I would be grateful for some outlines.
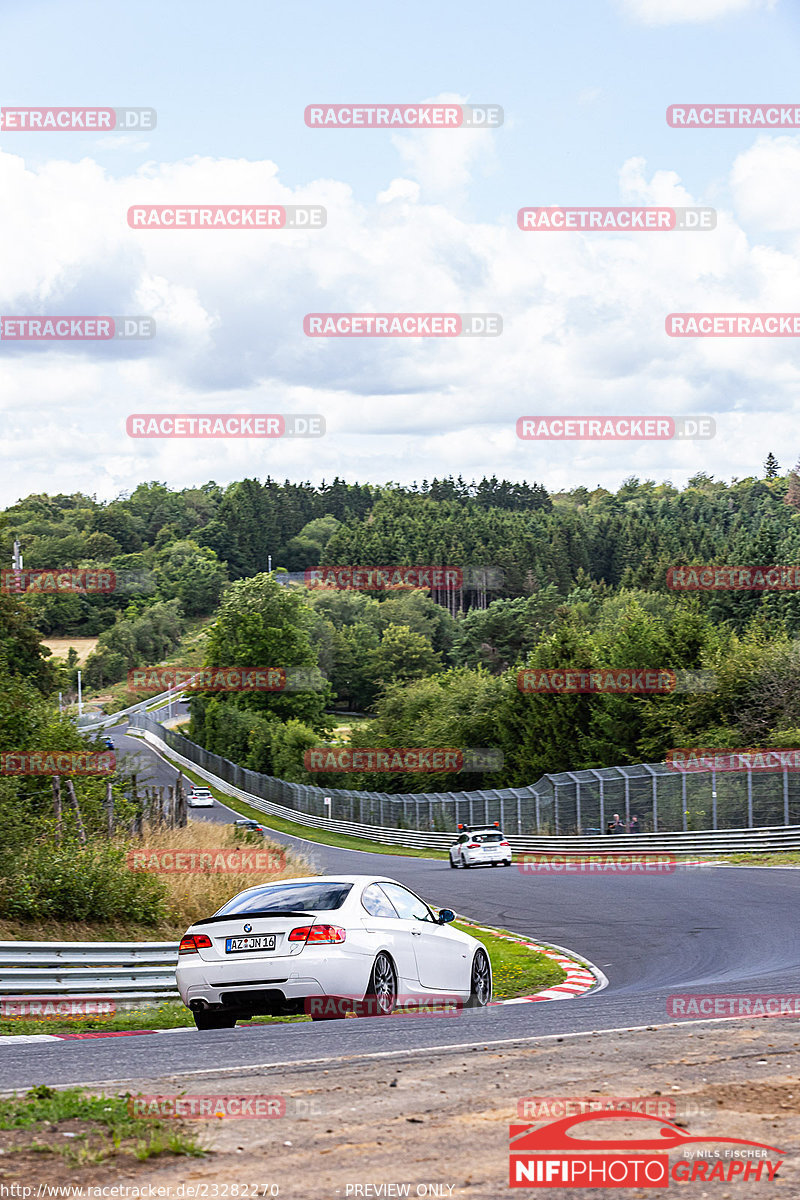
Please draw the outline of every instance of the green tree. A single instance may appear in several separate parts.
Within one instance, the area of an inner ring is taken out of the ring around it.
[[[238,667],[292,669],[317,667],[317,656],[310,640],[311,613],[303,600],[301,590],[283,587],[269,574],[263,573],[233,584],[220,605],[216,620],[209,629],[205,665],[209,667]],[[225,695],[225,702],[249,710],[277,716],[283,719],[294,717],[316,728],[325,727],[324,708],[330,697],[330,688],[318,690],[261,692],[252,691]]]
[[[177,598],[184,613],[189,617],[211,614],[218,605],[227,577],[225,569],[212,549],[200,546],[191,539],[170,542],[157,557],[156,578],[159,593],[166,599]]]
[[[376,688],[384,688],[389,685],[406,682],[439,672],[442,666],[441,657],[423,635],[414,631],[406,625],[389,624],[384,631],[378,647],[367,654],[368,672]]]

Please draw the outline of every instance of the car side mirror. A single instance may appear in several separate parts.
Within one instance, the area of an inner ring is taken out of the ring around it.
[[[456,915],[451,909],[440,909],[438,916],[438,923],[442,925],[451,922],[455,920]]]

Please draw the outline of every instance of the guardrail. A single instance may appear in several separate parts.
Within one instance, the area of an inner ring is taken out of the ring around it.
[[[0,997],[34,996],[38,998],[74,994],[126,1001],[167,999],[177,997],[175,970],[178,954],[178,944],[169,942],[139,943],[101,943],[15,942],[0,942]]]
[[[117,724],[128,716],[146,712],[149,709],[156,709],[181,695],[189,681],[185,682],[156,695],[148,697],[144,700],[111,714],[99,716],[97,720],[89,722],[83,717],[75,718],[80,733],[91,732],[96,730],[110,727]],[[91,718],[91,713],[86,715]]]
[[[743,852],[800,851],[800,825],[709,831],[672,832],[656,834],[579,836],[509,835],[508,840],[516,853],[552,853],[576,855],[614,852],[635,853],[649,852],[700,855]],[[142,732],[143,739],[161,754],[187,768],[226,794],[236,797],[258,811],[311,828],[324,829],[372,841],[409,848],[447,849],[454,842],[455,834],[400,829],[316,816],[269,801],[226,782],[177,752],[150,730]]]

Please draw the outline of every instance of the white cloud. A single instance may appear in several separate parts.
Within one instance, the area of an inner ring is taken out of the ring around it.
[[[731,339],[685,340],[667,338],[663,322],[670,311],[791,311],[800,292],[800,265],[791,248],[759,245],[724,211],[714,234],[521,233],[511,212],[495,224],[472,221],[429,196],[430,179],[391,179],[372,204],[359,204],[346,184],[326,178],[291,191],[281,183],[275,163],[202,158],[145,167],[133,176],[113,180],[89,160],[30,169],[15,155],[0,153],[0,225],[13,230],[0,283],[0,312],[151,313],[159,332],[153,343],[46,347],[0,342],[0,410],[7,434],[0,447],[0,504],[33,491],[89,491],[107,497],[154,477],[179,487],[214,477],[219,483],[248,475],[300,478],[419,479],[445,473],[537,478],[554,488],[599,482],[612,486],[631,473],[680,481],[700,468],[724,476],[752,474],[770,448],[797,458],[795,399],[800,381],[800,355],[793,341]],[[716,443],[530,444],[515,438],[516,417],[535,414],[713,414],[719,427]],[[319,440],[133,441],[124,434],[127,414],[145,412],[317,412],[326,416],[328,435]],[[502,337],[443,340],[309,339],[301,331],[308,311],[500,312],[506,325]],[[125,215],[130,203],[324,203],[329,224],[321,231],[130,230]],[[757,144],[735,164],[731,183],[738,209],[767,227],[788,229],[788,207],[773,212],[770,192],[800,170],[793,138]],[[632,157],[620,170],[619,203],[651,205],[698,204],[673,171],[649,173],[644,159]]]
[[[676,23],[697,23],[747,13],[771,11],[777,6],[777,0],[619,0],[623,11],[639,22],[650,25],[662,25]]]
[[[800,212],[796,199],[800,191],[800,138],[796,136],[771,137],[763,134],[748,150],[737,157],[732,168],[730,182],[737,213],[745,222],[753,222],[767,231],[800,232]]]

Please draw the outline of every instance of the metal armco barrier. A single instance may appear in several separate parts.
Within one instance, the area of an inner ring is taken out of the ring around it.
[[[178,996],[175,977],[175,968],[178,956],[178,944],[169,942],[139,943],[80,942],[76,943],[6,941],[0,943],[0,999],[27,996],[41,997],[70,995],[101,996],[105,999],[130,1001],[168,999]]]
[[[180,696],[186,687],[186,682],[158,694],[147,698],[112,714],[106,715],[97,715],[89,714],[75,719],[81,733],[93,732],[100,729],[109,728],[124,721],[126,717],[146,712],[146,710],[161,707],[171,699],[175,699]]]
[[[664,853],[714,856],[721,853],[782,851],[800,850],[800,826],[777,826],[773,827],[732,829],[720,831],[667,832],[658,834],[578,836],[507,835],[514,853],[596,854],[601,853]],[[187,767],[222,791],[238,798],[259,811],[309,827],[324,829],[373,841],[410,848],[448,849],[456,837],[455,825],[452,832],[421,831],[374,825],[317,816],[269,801],[229,783],[180,754],[154,733],[146,731],[143,736],[150,745],[181,765]]]

